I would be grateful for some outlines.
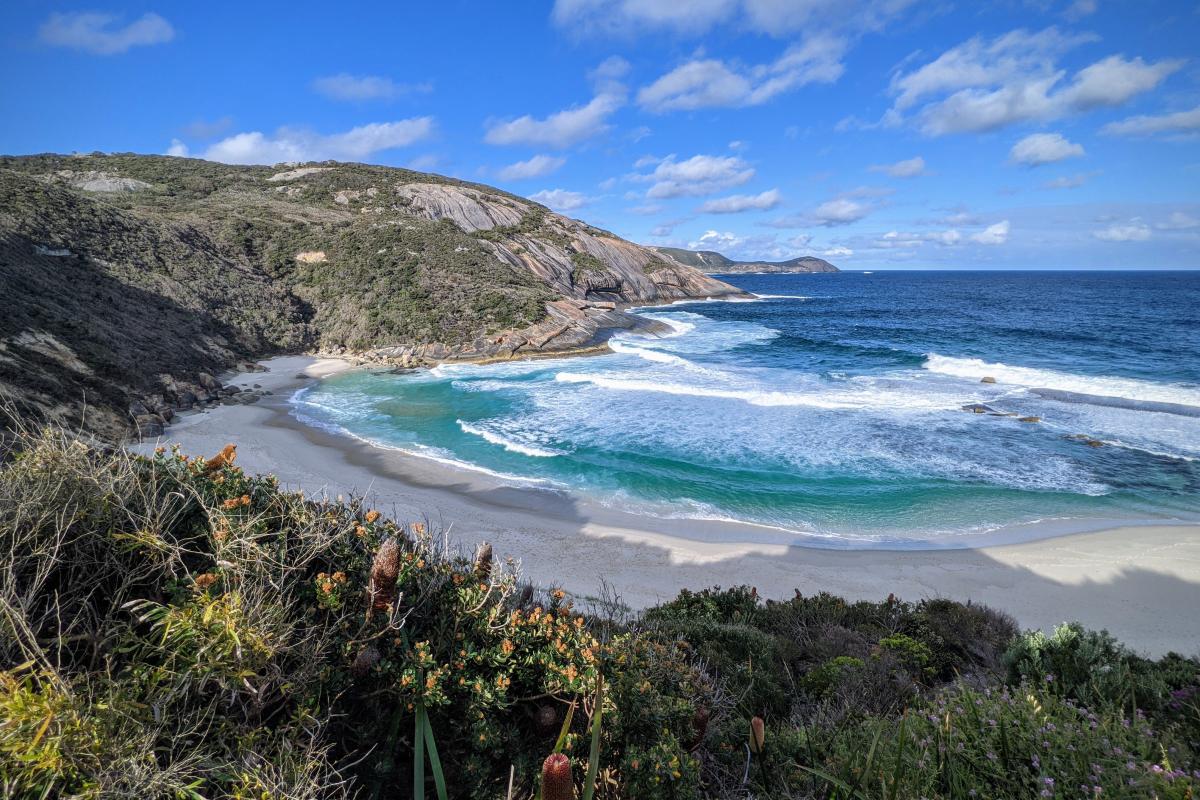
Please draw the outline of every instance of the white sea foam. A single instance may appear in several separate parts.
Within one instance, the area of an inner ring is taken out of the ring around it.
[[[509,451],[532,457],[549,458],[562,455],[562,451],[550,450],[515,441],[487,428],[475,425],[460,419],[456,422],[462,430],[466,433],[480,437],[489,442],[500,446]]]
[[[1200,407],[1200,387],[1188,386],[1116,377],[1080,375],[1049,370],[986,362],[980,359],[947,357],[930,352],[923,367],[931,372],[979,381],[986,376],[994,377],[999,384],[1015,385],[1025,388],[1043,388],[1080,394]]]
[[[635,355],[645,360],[657,363],[669,364],[675,366],[686,366],[690,364],[686,359],[666,352],[633,346],[616,339],[609,341],[609,348],[617,353]]]
[[[767,300],[772,299],[788,299],[805,300],[812,299],[811,296],[786,294],[771,294],[757,293],[756,297]]]
[[[771,407],[790,406],[829,409],[873,409],[884,408],[917,411],[935,411],[957,408],[958,400],[947,397],[921,393],[913,394],[887,391],[864,385],[856,391],[844,392],[823,389],[813,392],[784,391],[753,389],[736,389],[653,380],[633,379],[593,373],[560,372],[555,375],[555,381],[567,383],[586,383],[610,390],[738,400],[752,405]]]

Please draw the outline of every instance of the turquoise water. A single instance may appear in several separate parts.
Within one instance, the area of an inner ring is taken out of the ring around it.
[[[971,537],[1033,521],[1200,520],[1200,273],[1092,273],[880,272],[824,275],[736,276],[729,279],[759,297],[758,301],[679,304],[641,312],[670,325],[675,334],[660,339],[620,335],[608,356],[485,365],[453,365],[410,374],[347,373],[300,392],[291,402],[301,420],[523,485],[580,493],[615,508],[662,517],[745,520],[783,528],[833,544],[973,543]],[[970,403],[984,403],[997,411],[1042,417],[1039,424],[961,410]],[[1104,443],[1096,448],[1070,436],[1081,434]]]

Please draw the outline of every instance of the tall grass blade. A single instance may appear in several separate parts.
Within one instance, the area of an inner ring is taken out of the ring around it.
[[[888,796],[889,800],[897,800],[899,788],[907,765],[903,758],[906,741],[905,734],[905,728],[908,717],[907,708],[902,717],[899,728],[899,742],[893,769],[891,789]]]
[[[592,721],[591,739],[587,772],[585,777],[582,800],[591,800],[594,796],[599,759],[601,724],[603,711],[604,694],[603,675],[597,677],[596,701]]]
[[[423,729],[431,770],[435,783],[435,789],[439,800],[447,800],[447,791],[442,767],[427,710],[422,706],[419,710],[423,724]]]
[[[559,753],[563,750],[569,731],[577,705],[577,700],[573,700],[570,705],[554,747],[552,753]]]
[[[425,741],[423,732],[422,717],[424,710],[423,705],[417,705],[414,721],[414,753],[413,776],[413,797],[423,800],[425,796],[424,764],[425,760]]]

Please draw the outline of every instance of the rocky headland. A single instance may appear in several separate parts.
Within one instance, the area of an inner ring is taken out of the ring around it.
[[[178,411],[256,399],[252,390],[235,390],[216,376],[253,369],[258,358],[287,353],[325,353],[367,362],[414,368],[452,360],[490,360],[597,351],[615,331],[635,329],[656,333],[655,324],[624,311],[630,306],[741,294],[737,289],[666,253],[642,246],[493,187],[402,169],[332,162],[271,167],[233,166],[171,156],[97,155],[0,157],[0,394],[21,413],[120,439],[135,430],[153,433]]]
[[[708,274],[771,273],[832,273],[841,271],[835,266],[823,259],[812,256],[802,256],[783,261],[739,261],[733,260],[718,252],[706,250],[697,251],[671,247],[653,247],[655,251],[680,263],[692,266]]]

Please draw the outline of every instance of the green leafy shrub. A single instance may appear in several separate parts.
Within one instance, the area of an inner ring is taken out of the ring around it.
[[[804,765],[811,780],[810,789],[841,797],[1009,798],[1013,800],[1043,797],[1190,798],[1200,782],[1180,765],[1168,751],[1144,717],[1113,712],[1096,713],[1035,686],[981,690],[958,683],[908,711],[900,720],[869,718],[851,728],[834,732],[821,740],[816,761]]]
[[[748,587],[690,592],[638,616],[580,612],[565,593],[522,585],[510,564],[447,550],[437,532],[388,519],[356,499],[335,502],[282,491],[273,476],[249,476],[231,462],[162,451],[150,458],[90,447],[57,430],[17,433],[0,459],[0,794],[15,797],[408,797],[439,790],[454,798],[506,796],[511,773],[515,798],[531,800],[546,756],[558,749],[575,779],[592,772],[599,798],[790,797],[1031,797],[1044,796],[1191,797],[1197,763],[1196,660],[1173,655],[1155,662],[1135,656],[1106,636],[1069,625],[1052,637],[1024,636],[1010,653],[1012,687],[987,666],[1007,627],[1002,617],[963,605],[848,602],[826,594],[765,603]],[[940,682],[938,640],[954,644],[963,682]],[[764,720],[765,745],[747,757],[747,726],[756,715]],[[953,619],[974,620],[966,631],[942,630]]]

